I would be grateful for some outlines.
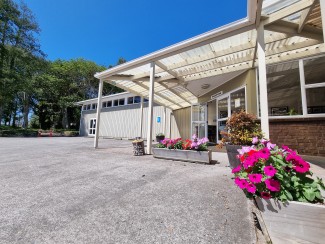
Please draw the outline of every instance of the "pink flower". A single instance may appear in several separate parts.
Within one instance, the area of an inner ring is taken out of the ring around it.
[[[240,155],[242,155],[246,153],[247,153],[253,149],[251,147],[243,146],[242,148],[237,150],[238,151]]]
[[[250,183],[246,186],[247,191],[254,194],[256,191],[256,186],[254,184]]]
[[[252,144],[257,144],[259,141],[258,137],[253,137],[252,140]]]
[[[237,173],[241,171],[241,165],[238,165],[236,168],[232,169],[232,173]]]
[[[264,171],[265,175],[273,177],[277,172],[277,170],[271,165],[269,166],[264,167]]]
[[[306,173],[308,170],[309,172],[310,164],[302,160],[300,160],[294,165],[293,169],[300,173]]]
[[[198,145],[196,141],[195,143],[194,140],[191,145],[191,148],[198,149]]]
[[[251,174],[249,175],[248,176],[249,180],[253,183],[260,183],[262,179],[263,175],[262,177],[262,174]]]
[[[193,134],[192,138],[193,140],[197,139],[197,135],[195,134]]]
[[[265,145],[269,142],[269,141],[265,139],[261,139],[260,142]]]
[[[258,157],[260,158],[264,158],[262,159],[268,160],[270,156],[270,150],[268,148],[264,148],[258,151]]]
[[[264,199],[270,199],[271,197],[270,193],[266,192],[261,192],[261,197]]]
[[[241,179],[238,177],[236,177],[235,180],[235,182],[239,188],[244,189],[246,188],[249,183],[248,184],[247,180],[243,179]]]
[[[266,146],[269,150],[273,150],[271,149],[275,148],[276,144],[272,144],[271,142],[268,142]]]
[[[280,191],[280,182],[276,181],[278,180],[270,179],[266,179],[268,180],[265,180],[266,187],[271,191],[277,192]]]

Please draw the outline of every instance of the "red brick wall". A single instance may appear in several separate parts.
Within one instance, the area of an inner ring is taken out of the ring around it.
[[[307,118],[305,119],[293,119],[270,120],[270,138],[272,142],[278,144],[279,146],[286,145],[293,149],[297,150],[299,154],[308,155],[321,156],[325,156],[325,118]]]

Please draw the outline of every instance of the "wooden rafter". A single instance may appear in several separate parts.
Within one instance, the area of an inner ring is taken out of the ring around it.
[[[299,20],[299,24],[297,32],[300,33],[303,29],[306,23],[308,18],[314,7],[316,3],[316,0],[314,0],[313,4],[309,7],[302,11],[301,16]]]

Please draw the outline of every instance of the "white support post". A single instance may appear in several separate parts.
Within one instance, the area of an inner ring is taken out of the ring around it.
[[[155,70],[155,64],[156,63],[152,62],[150,64],[150,77],[149,96],[148,115],[148,122],[147,141],[147,154],[151,154],[152,142],[152,135],[153,117],[153,110],[154,92],[154,88]]]
[[[264,25],[262,24],[261,23],[257,29],[257,46],[258,62],[259,80],[260,100],[261,122],[261,127],[262,131],[264,134],[265,138],[269,139],[269,126],[268,105],[267,84],[266,67],[265,50],[264,29]]]
[[[306,96],[305,79],[304,68],[303,61],[301,58],[299,61],[299,65],[300,83],[301,91],[302,105],[303,115],[306,116],[307,114],[307,101]]]
[[[323,0],[318,1],[320,2],[321,18],[322,22],[323,34],[323,41],[325,44],[325,1]]]
[[[100,119],[100,115],[102,104],[102,96],[103,84],[103,80],[101,80],[99,81],[98,98],[97,111],[96,118],[95,135],[94,144],[94,148],[98,148],[99,131]]]
[[[141,139],[142,138],[143,124],[143,100],[144,100],[143,96],[141,96],[140,111],[140,117],[141,115],[140,120],[140,131],[139,135]]]
[[[163,133],[167,138],[166,133],[166,107],[164,107],[164,112],[163,117],[164,115],[163,120]]]

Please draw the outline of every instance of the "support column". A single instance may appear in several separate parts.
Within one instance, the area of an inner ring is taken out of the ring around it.
[[[141,115],[140,120],[140,131],[139,135],[141,139],[142,138],[143,124],[143,100],[144,100],[143,96],[141,96],[140,109],[140,117]]]
[[[321,17],[322,21],[323,35],[323,41],[325,44],[325,4],[324,0],[321,0],[319,1],[320,3]]]
[[[97,111],[96,118],[95,135],[94,144],[94,148],[98,148],[99,131],[100,119],[100,115],[102,104],[102,96],[103,84],[103,80],[100,80],[99,83],[98,96]]]
[[[258,64],[259,80],[260,102],[260,107],[261,115],[260,113],[261,121],[261,127],[262,131],[264,134],[265,138],[269,139],[269,125],[268,106],[267,85],[266,67],[265,50],[264,29],[264,25],[262,24],[261,23],[257,29],[257,44]]]
[[[163,117],[164,115],[163,122],[163,133],[165,136],[166,137],[167,137],[166,132],[166,107],[164,107],[164,112]]]
[[[153,109],[154,91],[155,67],[155,63],[153,62],[151,63],[150,64],[150,77],[149,96],[148,115],[148,122],[147,141],[147,154],[151,154],[152,142],[152,135],[153,117]]]

